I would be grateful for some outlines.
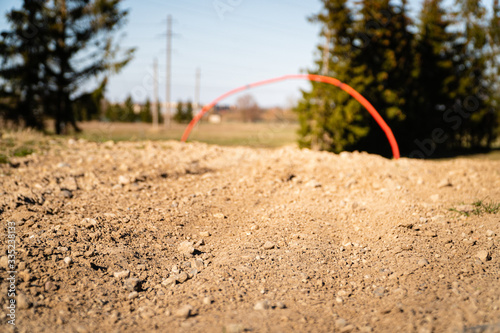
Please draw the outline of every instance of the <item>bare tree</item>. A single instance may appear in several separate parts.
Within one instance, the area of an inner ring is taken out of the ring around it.
[[[243,121],[248,122],[255,122],[260,120],[262,111],[255,99],[251,94],[247,94],[238,98],[236,102],[237,109],[242,114]]]

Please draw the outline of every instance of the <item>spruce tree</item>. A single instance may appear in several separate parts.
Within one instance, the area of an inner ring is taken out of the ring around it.
[[[489,148],[496,137],[494,131],[497,124],[497,117],[498,109],[494,106],[495,86],[495,76],[489,75],[489,71],[494,70],[491,66],[498,55],[493,52],[494,48],[500,45],[492,40],[492,44],[488,45],[489,39],[492,35],[487,20],[487,10],[480,2],[471,0],[456,0],[460,10],[456,14],[456,20],[465,26],[458,37],[454,42],[455,61],[454,65],[457,87],[455,94],[455,106],[462,114],[462,121],[455,131],[453,138],[450,142],[450,148]]]
[[[302,98],[295,110],[298,114],[300,124],[299,135],[299,146],[338,152],[345,149],[345,147],[356,143],[359,138],[367,134],[368,128],[362,122],[363,117],[361,108],[349,98],[348,94],[335,87],[323,83],[311,82],[311,91],[302,91]],[[310,18],[310,22],[317,23],[322,26],[321,37],[325,38],[330,37],[327,41],[329,50],[326,64],[323,55],[325,51],[323,43],[318,46],[319,58],[316,62],[316,68],[310,71],[311,74],[324,74],[332,76],[356,86],[357,84],[350,79],[354,76],[350,67],[352,53],[357,51],[352,48],[353,34],[353,17],[346,0],[323,0],[323,8],[322,12]]]
[[[148,99],[144,105],[145,106],[141,107],[140,118],[141,122],[148,123],[152,123],[152,112],[151,103],[149,99]]]
[[[45,95],[44,88],[47,82],[44,78],[45,74],[45,64],[48,58],[49,42],[47,38],[48,24],[44,18],[46,14],[43,0],[25,0],[20,10],[13,10],[7,14],[7,19],[11,26],[11,30],[2,32],[0,44],[0,52],[1,60],[0,75],[2,79],[0,89],[0,117],[19,123],[21,119],[25,126],[35,128],[40,130],[44,128],[43,115],[43,102]]]
[[[59,134],[66,130],[67,125],[71,125],[75,130],[79,130],[76,124],[73,102],[89,92],[81,91],[82,84],[89,80],[115,73],[128,63],[132,56],[133,49],[125,50],[121,58],[117,60],[120,50],[113,38],[114,33],[123,23],[128,11],[119,9],[122,0],[25,0],[22,9],[12,11],[8,15],[11,25],[11,31],[4,32],[0,48],[4,57],[4,63],[12,64],[8,69],[31,77],[28,81],[34,81],[36,76],[42,83],[38,84],[30,84],[24,79],[17,78],[10,72],[1,70],[0,74],[7,82],[7,86],[17,84],[17,89],[6,87],[3,91],[11,94],[20,101],[16,105],[19,110],[37,110],[37,116],[52,116],[55,121],[55,132]],[[28,126],[40,127],[41,120],[32,121],[33,115],[20,113]],[[31,28],[30,21],[37,29],[37,33],[27,41],[22,30]],[[43,110],[38,113],[39,108],[24,108],[21,103],[33,103],[32,99],[37,99],[35,105],[44,105]]]
[[[419,35],[416,44],[414,71],[415,83],[413,94],[410,101],[416,108],[408,111],[408,124],[407,129],[408,137],[412,140],[432,137],[432,132],[438,127],[447,132],[447,136],[451,135],[452,128],[446,125],[443,115],[445,111],[451,109],[454,104],[454,91],[456,87],[456,80],[453,67],[454,54],[451,47],[453,42],[457,37],[457,33],[451,31],[450,26],[454,23],[448,19],[441,0],[425,0],[420,13]]]
[[[393,130],[400,143],[402,152],[407,149],[408,141],[405,125],[409,106],[408,102],[412,93],[412,74],[414,58],[414,36],[407,28],[413,23],[408,16],[406,2],[398,4],[388,0],[361,0],[360,19],[355,26],[358,38],[355,42],[359,47],[359,51],[353,55],[352,64],[356,69],[359,83],[356,88],[372,103]],[[371,116],[363,109],[364,122],[369,128],[368,133],[357,142],[355,146],[346,148],[351,149],[355,148],[389,156],[391,153],[385,136]]]
[[[185,121],[183,122],[189,123],[193,118],[193,106],[191,101],[188,101],[186,104],[186,108],[183,119]]]
[[[183,103],[180,101],[178,101],[175,114],[174,113],[173,119],[178,123],[182,123],[184,119],[184,112]]]

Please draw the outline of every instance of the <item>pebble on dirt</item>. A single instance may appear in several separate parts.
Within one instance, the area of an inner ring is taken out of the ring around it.
[[[268,300],[260,300],[262,301],[258,301],[254,306],[254,310],[258,310],[256,311],[262,310],[266,310],[270,308],[270,304]]]
[[[124,281],[124,287],[128,290],[132,292],[133,291],[137,291],[137,292],[141,291],[142,287],[142,281],[136,278],[130,278]]]
[[[174,314],[177,317],[182,319],[186,319],[193,315],[194,315],[193,308],[192,306],[188,304],[189,305],[185,305],[175,311]]]
[[[195,251],[194,244],[193,246],[193,242],[187,241],[183,241],[185,242],[181,242],[178,247],[178,251],[182,254],[188,256],[192,255]]]
[[[116,272],[112,275],[116,278],[122,279],[127,278],[130,276],[130,271],[128,270],[123,270],[125,271]]]
[[[270,241],[266,241],[263,246],[264,249],[267,250],[273,249],[275,248],[275,244],[274,243]]]
[[[73,261],[71,257],[66,257],[63,259],[64,263],[68,266],[71,265]]]
[[[476,257],[480,259],[483,263],[487,261],[491,260],[491,256],[489,252],[485,250],[484,250],[477,252]]]

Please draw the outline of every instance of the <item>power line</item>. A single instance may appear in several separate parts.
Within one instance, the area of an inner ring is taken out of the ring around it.
[[[166,77],[166,112],[164,122],[166,127],[170,127],[170,118],[171,112],[170,108],[171,100],[171,55],[172,47],[171,43],[172,39],[172,19],[171,15],[167,15],[167,42]]]

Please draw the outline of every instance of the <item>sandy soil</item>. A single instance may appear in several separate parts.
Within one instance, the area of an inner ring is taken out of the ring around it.
[[[50,141],[46,152],[12,160],[10,164],[0,165],[0,219],[2,227],[0,332],[14,331],[8,322],[7,222],[16,222],[16,330],[20,332],[433,332],[500,332],[500,215],[470,204],[481,198],[486,203],[500,203],[500,161],[455,159],[448,161],[390,160],[363,153],[327,154],[288,147],[275,150],[223,147],[173,142],[98,143],[71,141]]]

